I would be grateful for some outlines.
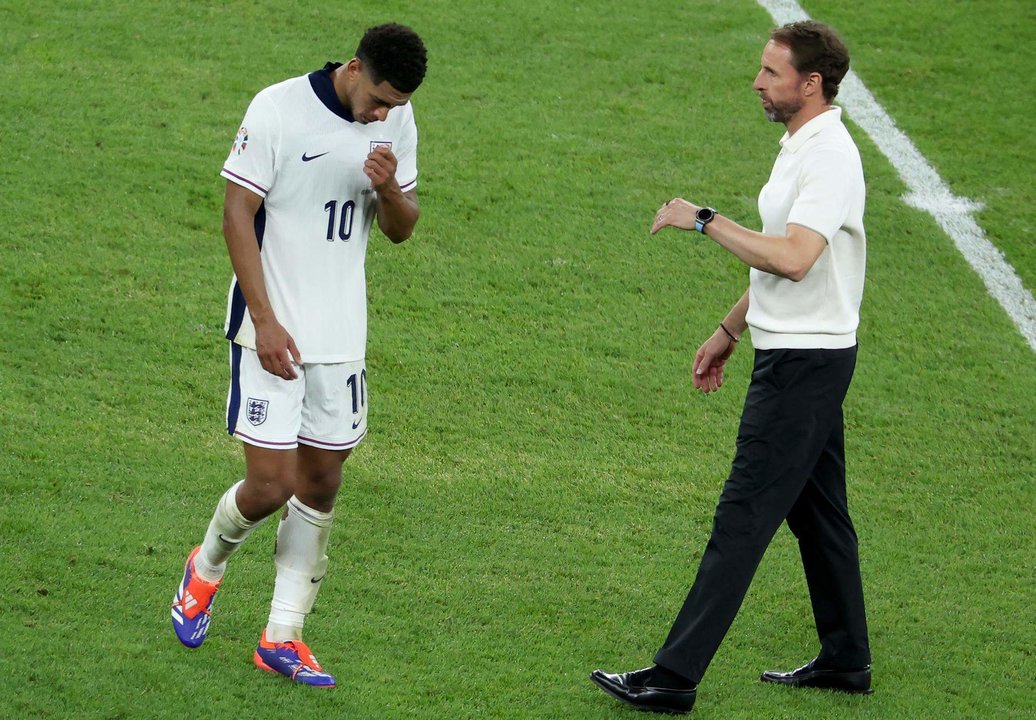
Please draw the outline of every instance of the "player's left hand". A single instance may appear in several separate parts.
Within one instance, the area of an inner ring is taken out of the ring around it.
[[[395,181],[395,176],[397,165],[397,160],[395,156],[387,146],[378,146],[368,154],[363,168],[364,172],[371,180],[374,190],[381,191]]]
[[[694,229],[697,211],[699,207],[681,198],[675,198],[666,202],[656,213],[650,232],[655,234],[665,227],[670,226],[687,230]]]

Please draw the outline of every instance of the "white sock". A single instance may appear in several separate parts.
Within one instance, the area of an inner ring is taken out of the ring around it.
[[[328,560],[326,553],[334,512],[325,513],[309,508],[294,496],[287,502],[287,517],[279,523],[275,556],[276,580],[266,633],[268,642],[286,642],[290,640],[300,640],[305,618],[312,608],[327,568]]]
[[[237,489],[244,483],[243,479],[229,488],[218,503],[205,535],[201,548],[194,561],[195,570],[202,579],[212,582],[220,580],[225,572],[227,559],[262,521],[249,521],[240,512],[236,502]]]

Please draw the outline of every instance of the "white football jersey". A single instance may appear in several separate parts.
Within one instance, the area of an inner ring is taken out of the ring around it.
[[[404,193],[417,186],[417,131],[410,103],[390,110],[384,122],[356,123],[335,94],[330,74],[339,64],[329,63],[321,70],[262,89],[251,102],[221,175],[265,198],[255,221],[266,287],[276,317],[295,341],[304,363],[339,363],[364,359],[367,330],[365,258],[370,228],[376,214],[376,196],[362,167],[370,151],[379,145],[388,145],[398,160],[396,178]],[[235,276],[231,285],[225,328],[228,339],[254,350],[256,334]]]

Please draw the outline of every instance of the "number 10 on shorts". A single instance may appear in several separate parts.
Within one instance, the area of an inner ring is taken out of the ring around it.
[[[358,375],[354,373],[347,380],[347,386],[350,388],[352,400],[352,409],[355,419],[351,428],[356,429],[364,417],[366,406],[366,371],[364,368]]]

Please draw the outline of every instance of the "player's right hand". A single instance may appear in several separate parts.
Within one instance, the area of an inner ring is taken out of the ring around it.
[[[267,372],[287,380],[296,380],[298,376],[295,365],[302,365],[301,356],[295,342],[288,332],[277,321],[273,320],[256,326],[256,349],[261,365]]]

